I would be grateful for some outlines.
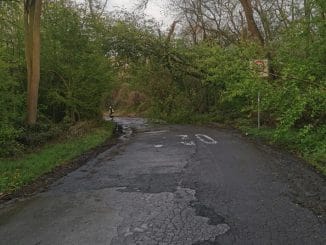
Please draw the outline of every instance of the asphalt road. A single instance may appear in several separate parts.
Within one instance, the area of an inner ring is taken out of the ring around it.
[[[162,126],[148,126],[142,119],[132,119],[118,118],[119,122],[125,125],[125,134],[117,145],[100,154],[80,168],[54,183],[46,192],[40,193],[31,198],[3,206],[0,212],[0,244],[28,244],[68,244],[157,245],[252,244],[326,244],[326,230],[325,213],[326,189],[325,180],[299,160],[289,155],[266,146],[251,142],[234,131],[204,127],[166,125]],[[138,132],[132,133],[131,127],[136,128]]]

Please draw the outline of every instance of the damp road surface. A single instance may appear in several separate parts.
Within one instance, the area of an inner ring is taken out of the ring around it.
[[[303,162],[286,153],[250,141],[234,131],[209,127],[164,125],[158,126],[148,125],[145,120],[134,118],[116,118],[124,131],[117,145],[103,152],[78,169],[52,184],[48,190],[27,199],[9,203],[0,208],[0,245],[27,245],[60,244],[164,245],[261,244],[326,244],[325,208],[326,194],[325,179],[313,171]]]

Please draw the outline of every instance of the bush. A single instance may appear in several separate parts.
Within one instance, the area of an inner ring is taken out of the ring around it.
[[[16,141],[20,134],[20,131],[13,127],[13,126],[6,124],[1,124],[0,129],[0,158],[5,157],[12,156],[22,151],[22,146]]]
[[[21,115],[23,97],[18,88],[18,83],[12,76],[10,72],[10,66],[9,66],[5,56],[5,50],[0,49],[0,114],[0,157],[12,155],[16,153],[20,150],[20,147],[16,140],[19,135],[21,131],[18,125],[22,117],[22,113]]]
[[[93,20],[83,14],[78,8],[71,6],[64,1],[50,3],[44,12],[42,43],[42,81],[40,85],[40,104],[41,112],[55,122],[60,122],[64,120],[67,122],[73,122],[91,119],[101,116],[103,97],[111,91],[112,83],[114,79],[111,65],[102,48],[103,37],[100,36],[100,31],[107,31],[105,24],[101,19]]]

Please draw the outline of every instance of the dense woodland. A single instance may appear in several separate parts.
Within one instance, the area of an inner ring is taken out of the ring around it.
[[[43,1],[40,14],[40,27],[38,31],[37,12],[33,6],[40,0],[12,1],[1,0],[0,8],[0,156],[9,157],[26,151],[32,146],[39,146],[63,133],[67,127],[82,121],[101,119],[107,105],[111,104],[121,112],[135,114],[176,123],[198,123],[217,122],[246,129],[255,128],[257,117],[257,94],[261,93],[261,130],[252,132],[289,147],[323,168],[325,164],[326,127],[325,123],[326,93],[326,0],[167,0],[169,11],[176,19],[166,31],[159,23],[145,17],[143,11],[148,1],[138,2],[138,7],[134,13],[111,13],[105,6],[107,1],[91,1],[53,0]],[[256,59],[269,59],[269,78],[261,78],[249,63]],[[38,51],[40,55],[40,73],[39,86],[31,87],[37,79]],[[36,121],[32,121],[33,102],[37,107]],[[39,33],[41,46],[37,50]],[[30,56],[35,59],[25,59]]]

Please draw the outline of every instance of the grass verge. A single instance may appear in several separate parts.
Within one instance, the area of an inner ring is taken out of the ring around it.
[[[296,131],[289,131],[282,134],[276,138],[275,135],[275,129],[267,128],[263,128],[259,129],[246,126],[242,127],[240,126],[241,131],[245,132],[251,137],[262,139],[270,144],[279,146],[292,152],[301,157],[313,166],[317,171],[326,176],[326,142],[324,137],[318,133],[312,134],[306,138],[309,140],[302,140],[300,136],[300,132]]]
[[[67,139],[63,142],[59,142],[47,145],[37,152],[25,155],[19,159],[0,159],[0,197],[1,194],[13,192],[27,184],[31,183],[39,177],[49,172],[56,167],[64,164],[75,158],[85,152],[103,143],[112,136],[114,128],[113,124],[109,123],[101,127],[94,129],[82,136]]]

